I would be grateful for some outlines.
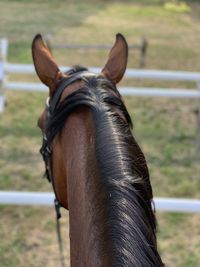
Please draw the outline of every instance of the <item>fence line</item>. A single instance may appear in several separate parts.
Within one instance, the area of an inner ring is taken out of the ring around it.
[[[196,72],[174,71],[143,70],[142,70],[126,69],[125,78],[138,79],[159,80],[184,81],[195,82],[197,86],[196,89],[189,89],[191,90],[182,89],[146,88],[124,87],[119,88],[122,95],[139,96],[163,97],[200,99],[200,73]],[[0,41],[0,112],[2,112],[4,107],[4,90],[11,90],[39,91],[40,92],[47,91],[47,87],[39,83],[11,82],[6,78],[11,74],[28,74],[35,75],[35,70],[33,65],[29,64],[14,64],[6,62],[8,46],[8,40],[4,39]],[[32,205],[34,200],[37,204],[45,205],[50,205],[53,200],[53,194],[48,193],[20,192],[0,192],[0,204],[26,204]],[[158,210],[169,211],[194,212],[200,212],[200,200],[177,199],[161,198],[155,198],[156,206]],[[90,71],[97,73],[101,72],[100,68],[90,67]],[[200,111],[199,113],[199,122],[197,134],[199,139],[200,131]],[[70,68],[62,65],[61,70],[65,71]],[[20,202],[21,197],[25,200]],[[200,142],[198,142],[199,146],[200,148]]]
[[[178,88],[169,89],[165,88],[149,88],[127,87],[123,87],[119,88],[122,95],[153,97],[164,97],[179,98],[183,98],[200,99],[200,72],[172,71],[149,70],[133,69],[127,69],[125,73],[125,78],[130,79],[162,80],[177,81],[187,81],[196,83],[196,89],[190,89],[190,90]],[[4,108],[4,104],[5,100],[4,95],[5,90],[37,91],[42,92],[48,90],[45,86],[39,83],[21,82],[10,82],[7,78],[11,74],[28,74],[35,75],[35,70],[33,64],[15,64],[6,62],[8,50],[8,41],[5,39],[0,40],[0,41],[0,112],[2,112]],[[90,67],[89,70],[95,73],[100,73],[102,69],[94,67]],[[61,71],[66,71],[70,68],[66,66],[61,66]]]
[[[54,204],[54,195],[53,193],[45,192],[29,192],[7,191],[0,191],[0,204],[5,205],[28,205],[47,206],[51,205],[50,206]],[[155,206],[157,211],[180,212],[190,213],[194,212],[196,213],[200,213],[200,200],[195,199],[189,200],[191,199],[185,199],[165,198],[154,198],[154,200]]]
[[[46,34],[45,39],[47,45],[50,50],[52,51],[52,49],[80,49],[89,50],[93,49],[97,50],[102,49],[111,49],[112,47],[112,45],[93,44],[58,44],[52,43],[52,35],[50,34]],[[129,50],[133,49],[137,50],[136,49],[140,51],[139,67],[142,68],[145,66],[145,59],[147,51],[148,46],[148,42],[146,38],[144,37],[141,38],[141,43],[139,44],[129,45]]]
[[[129,78],[161,80],[180,81],[186,81],[195,82],[197,85],[197,89],[188,89],[170,88],[172,89],[165,88],[154,88],[132,87],[119,87],[119,90],[122,95],[130,96],[157,97],[185,98],[198,99],[200,98],[200,73],[196,72],[174,71],[145,70],[127,69],[124,77]],[[8,90],[12,90],[45,92],[47,91],[47,87],[40,83],[22,82],[14,82],[4,81],[4,89]],[[30,74],[34,75],[35,71],[34,66],[30,64],[16,64],[6,63],[3,65],[4,75],[14,74]],[[99,68],[91,67],[90,70],[95,73],[100,73],[101,69]],[[70,67],[62,66],[61,69],[63,71],[67,71]]]
[[[131,69],[127,69],[125,73],[125,78],[132,78],[158,80],[182,81],[187,81],[200,82],[200,74],[199,72],[179,71],[157,70],[149,70]],[[5,73],[10,74],[16,74],[20,73],[25,74],[35,74],[35,69],[33,65],[31,64],[24,64],[8,63],[4,63],[4,69]],[[99,73],[101,72],[101,68],[95,67],[89,67],[90,72]],[[70,67],[68,66],[62,66],[60,67],[61,71],[66,71],[70,69]]]

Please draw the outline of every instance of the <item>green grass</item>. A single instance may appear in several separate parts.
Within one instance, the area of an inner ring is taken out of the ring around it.
[[[200,53],[199,49],[200,37],[200,2],[190,1],[192,12],[188,14],[175,14],[165,10],[163,6],[164,1],[111,1],[94,1],[88,0],[84,2],[76,1],[29,1],[23,0],[4,1],[0,0],[1,15],[0,20],[0,34],[10,39],[8,62],[31,63],[31,42],[36,33],[52,33],[52,43],[113,44],[116,32],[122,32],[126,37],[129,44],[139,43],[142,35],[148,38],[149,46],[146,61],[146,67],[152,69],[168,69],[196,71],[200,71]],[[143,149],[147,159],[155,196],[200,198],[200,167],[196,155],[196,119],[194,110],[198,103],[192,100],[182,100],[155,98],[126,97],[125,101],[134,123],[134,135]],[[43,108],[46,94],[34,93],[6,92],[7,105],[4,113],[0,115],[0,190],[23,190],[50,191],[51,187],[42,177],[44,169],[43,163],[38,152],[41,142],[40,130],[36,127],[37,119]],[[53,209],[48,208],[0,206],[1,220],[0,241],[0,265],[7,267],[17,266],[24,267],[25,259],[32,266],[54,266],[59,263]],[[200,267],[199,214],[157,213],[159,228],[158,237],[158,243],[163,259],[168,267]],[[108,51],[96,51],[55,50],[54,54],[59,64],[73,65],[78,63],[88,66],[101,66],[105,63]],[[195,84],[184,82],[164,82],[129,80],[122,83],[127,85],[194,88]],[[128,67],[137,67],[139,57],[137,51],[130,51]],[[14,75],[9,79],[16,80],[39,80],[28,76]],[[65,245],[68,252],[67,216],[64,216]]]

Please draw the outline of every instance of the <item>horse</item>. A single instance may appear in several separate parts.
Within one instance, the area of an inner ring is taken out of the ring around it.
[[[70,262],[72,267],[157,267],[164,266],[157,247],[155,210],[152,205],[153,196],[147,164],[143,153],[136,141],[131,131],[132,125],[131,119],[120,94],[116,86],[123,76],[126,70],[128,55],[128,45],[122,34],[117,34],[115,42],[110,52],[106,64],[98,75],[79,65],[66,72],[60,70],[52,54],[39,34],[34,37],[32,45],[32,55],[36,72],[41,81],[49,88],[49,96],[44,110],[38,121],[38,126],[42,129],[43,137],[42,153],[46,164],[46,171],[48,178],[52,181],[57,199],[61,206],[69,210]]]

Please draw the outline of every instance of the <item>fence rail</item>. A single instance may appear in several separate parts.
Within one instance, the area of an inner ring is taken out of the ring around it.
[[[125,74],[125,78],[130,79],[136,79],[159,80],[182,81],[186,81],[195,82],[198,88],[194,89],[170,88],[154,88],[132,87],[119,87],[119,92],[123,95],[150,97],[164,97],[179,98],[183,98],[200,99],[200,73],[196,72],[174,71],[145,70],[127,69]],[[47,87],[40,83],[22,82],[16,82],[4,81],[4,89],[8,90],[12,90],[45,92],[47,91]],[[34,66],[30,64],[17,64],[5,63],[3,66],[5,75],[16,74],[29,74],[34,75],[35,71]],[[90,67],[90,71],[97,73],[100,73],[101,69],[100,68]],[[67,71],[70,67],[65,66],[61,66],[61,71]]]
[[[50,50],[55,49],[71,49],[80,50],[78,49],[85,50],[100,50],[111,49],[112,47],[112,45],[105,44],[107,45],[99,44],[58,44],[52,43],[52,36],[51,34],[47,34],[45,37],[45,39],[46,43]],[[142,37],[141,40],[140,44],[137,44],[129,45],[129,50],[134,49],[134,50],[138,50],[140,55],[139,62],[139,67],[142,68],[145,66],[145,62],[146,54],[147,54],[148,42],[146,38]]]
[[[124,77],[127,78],[147,79],[154,80],[161,80],[180,81],[187,81],[200,82],[200,72],[179,71],[159,70],[149,70],[127,69]],[[4,69],[5,73],[10,74],[16,73],[29,74],[35,74],[35,69],[33,65],[31,64],[24,64],[8,63],[4,63]],[[89,70],[95,73],[99,73],[101,72],[101,68],[95,67],[89,67]],[[68,66],[61,66],[61,71],[66,71],[70,69],[70,67]]]
[[[120,87],[118,88],[121,94],[125,96],[134,96],[155,97],[163,97],[180,98],[195,99],[199,98],[200,100],[200,91],[193,89],[188,90],[184,89],[177,89],[151,88],[153,89],[148,88],[144,88],[140,87],[141,88],[131,87]],[[27,91],[44,92],[48,92],[48,88],[42,84],[41,83],[37,83],[13,82],[7,82],[4,86],[6,90],[23,91]]]
[[[54,195],[53,193],[45,192],[28,192],[6,191],[0,191],[0,204],[5,205],[29,205],[46,206],[53,205],[54,201]],[[200,200],[194,199],[193,200],[187,199],[164,198],[154,198],[154,200],[155,206],[157,211],[180,212],[190,213],[194,212],[196,213],[200,213]]]

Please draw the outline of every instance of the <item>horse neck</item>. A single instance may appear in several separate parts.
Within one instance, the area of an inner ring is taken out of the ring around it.
[[[64,155],[66,163],[67,182],[68,194],[69,222],[70,220],[70,252],[71,266],[74,267],[111,266],[110,259],[105,257],[102,247],[106,248],[101,243],[103,242],[104,230],[102,227],[103,211],[97,214],[96,195],[101,194],[102,193],[97,191],[98,176],[95,157],[94,131],[93,127],[92,114],[87,108],[78,108],[68,119],[63,132],[63,146],[65,149]]]
[[[134,266],[164,266],[157,251],[155,235],[153,211],[151,209],[151,188],[146,171],[139,177],[134,172],[129,174],[134,176],[132,177],[128,175],[126,166],[130,160],[137,164],[137,168],[141,168],[145,169],[145,160],[137,163],[138,159],[143,158],[142,153],[135,143],[131,143],[126,148],[128,154],[129,149],[135,150],[131,158],[129,159],[122,155],[118,141],[118,134],[111,131],[113,121],[103,112],[91,112],[89,108],[84,107],[80,107],[68,117],[65,127],[63,131],[62,144],[66,164],[66,168],[68,195],[68,203],[70,222],[70,238],[71,266],[89,267]],[[115,178],[122,174],[119,184]],[[121,145],[125,143],[125,139],[123,139]],[[108,140],[105,146],[105,139]]]

